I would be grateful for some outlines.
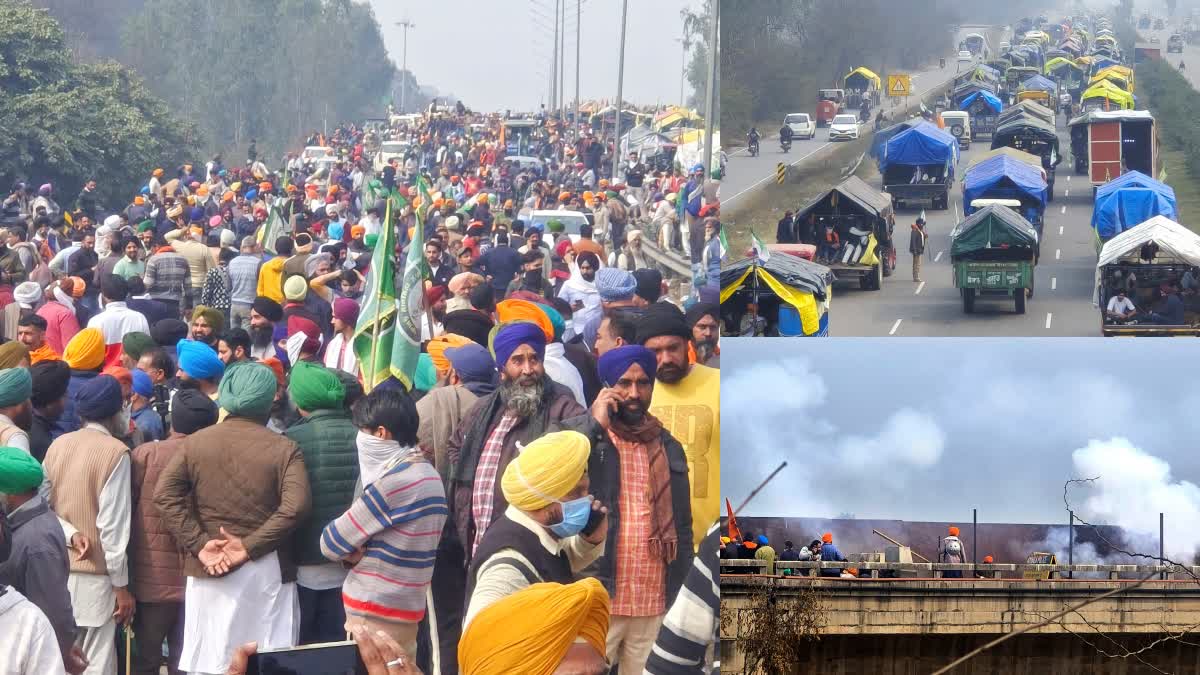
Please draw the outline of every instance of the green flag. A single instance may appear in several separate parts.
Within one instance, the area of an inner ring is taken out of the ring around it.
[[[770,259],[770,254],[766,244],[759,239],[755,233],[751,232],[752,241],[756,252],[757,259],[762,263],[766,263]],[[727,243],[724,237],[724,229],[721,230],[721,243],[722,259],[724,259],[727,247]]]
[[[421,322],[426,320],[426,308],[424,304],[424,281],[431,276],[424,254],[424,226],[418,210],[414,210],[416,220],[412,240],[409,244],[408,252],[401,283],[391,347],[390,373],[411,390],[421,350]],[[428,185],[421,176],[417,182],[418,194],[428,195]]]
[[[392,357],[392,346],[397,305],[395,294],[394,271],[395,227],[392,218],[393,199],[389,198],[381,233],[373,252],[363,297],[363,303],[353,337],[353,348],[359,363],[364,389],[368,392],[390,375],[389,361]]]
[[[258,229],[256,236],[257,241],[264,251],[275,254],[275,243],[277,238],[287,232],[288,224],[277,205],[271,205],[268,217]]]

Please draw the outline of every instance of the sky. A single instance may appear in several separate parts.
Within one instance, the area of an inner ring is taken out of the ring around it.
[[[416,25],[408,30],[408,66],[418,82],[461,97],[469,108],[485,111],[533,111],[548,100],[554,31],[555,0],[462,0],[455,2],[413,2],[409,0],[369,0],[381,25],[386,46],[397,66],[402,66],[403,29],[394,24],[407,19]],[[680,10],[686,7],[700,8],[700,0],[628,0],[623,99],[640,104],[679,103],[682,47],[676,40],[684,35]],[[616,99],[621,11],[620,0],[583,0],[582,13],[580,100]],[[573,101],[575,86],[575,1],[568,0],[565,79],[566,100]],[[535,11],[548,18],[539,20]]]
[[[980,339],[903,340],[762,338],[722,342],[722,491],[736,505],[784,459],[789,464],[743,511],[748,516],[834,517],[849,512],[857,517],[939,521],[969,518],[971,508],[978,508],[980,522],[1057,523],[1065,521],[1064,482],[1069,479],[1101,476],[1097,483],[1071,488],[1071,502],[1091,522],[1157,533],[1159,511],[1167,514],[1168,541],[1185,539],[1200,547],[1200,534],[1193,525],[1200,517],[1200,455],[1196,450],[1200,421],[1200,367],[1193,344],[1182,341]]]

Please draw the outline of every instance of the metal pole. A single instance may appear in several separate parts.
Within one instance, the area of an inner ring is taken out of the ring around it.
[[[404,29],[402,53],[401,89],[400,114],[406,113],[406,105],[407,83],[408,76],[407,67],[407,33],[408,29],[416,25],[407,19],[396,24]]]
[[[1160,537],[1160,554],[1159,556],[1160,564],[1165,564],[1165,552],[1164,529],[1164,515],[1161,511],[1159,515]],[[1160,579],[1164,581],[1167,577],[1165,572],[1160,574]]]
[[[681,59],[680,86],[680,108],[686,108],[685,88],[687,66],[686,59],[690,46],[690,42],[685,37],[680,40],[683,48]]]
[[[619,164],[619,147],[621,124],[623,85],[623,77],[625,54],[626,25],[628,0],[622,0],[622,7],[619,55],[618,84],[615,106],[614,148],[613,148],[611,181],[616,184]]]
[[[1073,532],[1073,511],[1069,509],[1069,538],[1068,561],[1068,565],[1073,565],[1073,545],[1074,541]],[[1068,571],[1068,578],[1073,578],[1073,571]]]
[[[560,19],[562,38],[562,42],[559,55],[560,62],[559,75],[559,90],[564,93],[560,100],[560,108],[561,118],[565,121],[566,116],[565,111],[566,107],[565,94],[565,42],[566,38],[565,25],[565,17],[567,9],[566,0],[563,0],[562,15]]]
[[[786,467],[788,463],[784,461],[765,479],[755,488],[737,508],[734,513],[740,513],[746,506],[761,490],[768,483],[781,471]]]
[[[973,508],[973,519],[972,542],[972,560],[973,566],[977,564],[977,508]],[[973,574],[976,572],[973,568]]]
[[[575,77],[575,96],[573,125],[575,130],[574,135],[575,140],[578,141],[580,134],[579,125],[580,103],[580,59],[581,37],[581,4],[582,0],[577,0],[576,42]]]
[[[559,106],[560,94],[558,87],[559,76],[558,61],[558,55],[560,47],[559,16],[561,0],[556,0],[554,26],[555,33],[552,59],[551,92],[552,90],[550,110],[557,110]]]
[[[715,126],[715,86],[716,70],[719,65],[717,55],[718,49],[720,4],[719,0],[710,0],[711,6],[709,40],[709,61],[708,65],[705,116],[705,137],[703,161],[704,173],[701,184],[707,181],[711,175],[711,166],[713,147],[713,133]]]

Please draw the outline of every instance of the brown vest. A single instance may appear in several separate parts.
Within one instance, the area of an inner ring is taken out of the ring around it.
[[[98,515],[100,493],[121,457],[128,454],[128,448],[119,440],[100,431],[86,428],[60,436],[50,446],[43,464],[52,487],[51,508],[87,538],[91,544],[86,559],[77,560],[71,555],[71,573],[108,574],[104,551],[100,543],[100,534],[96,523]]]

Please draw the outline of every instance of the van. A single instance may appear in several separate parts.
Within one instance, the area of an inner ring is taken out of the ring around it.
[[[958,139],[959,147],[964,150],[969,149],[971,140],[971,129],[969,112],[954,110],[952,111],[944,111],[940,113],[943,122],[947,131],[956,138]]]

